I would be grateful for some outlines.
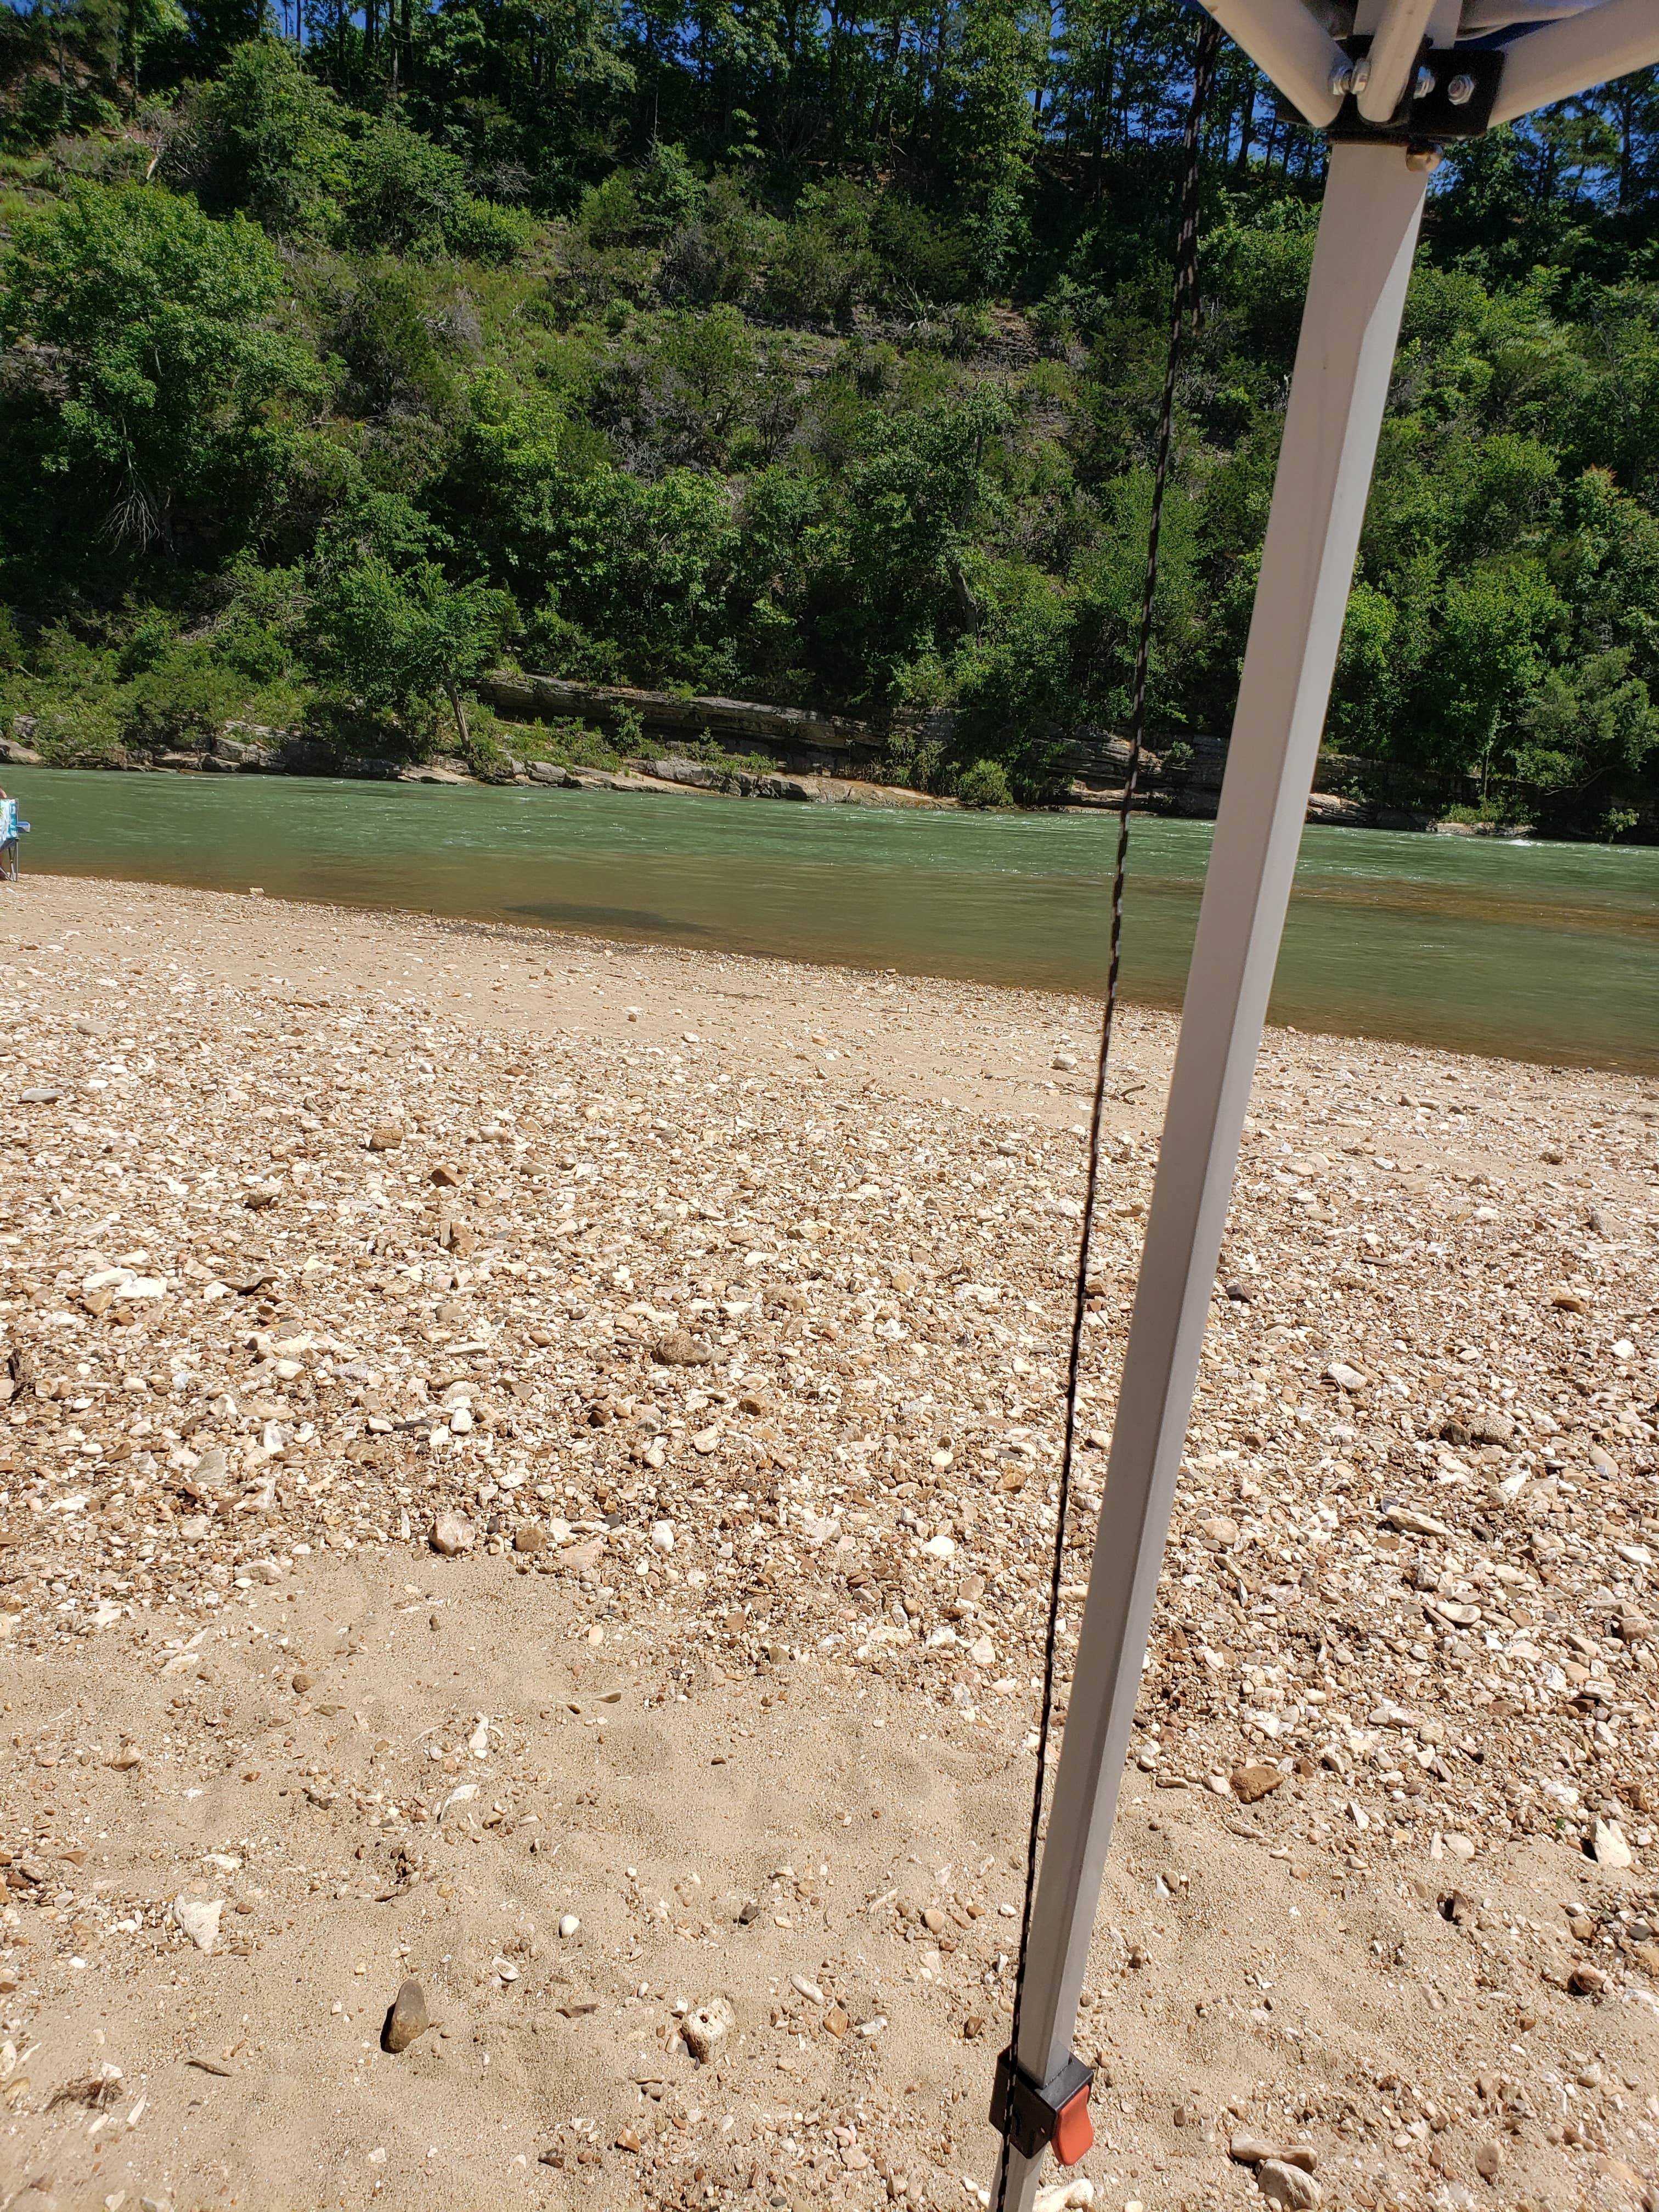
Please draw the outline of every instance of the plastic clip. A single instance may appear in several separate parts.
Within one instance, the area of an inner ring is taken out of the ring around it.
[[[1016,2063],[1012,2050],[1004,2051],[997,2059],[990,2113],[990,2123],[1024,2159],[1034,2159],[1050,2146],[1062,2166],[1076,2166],[1093,2145],[1094,2136],[1087,2105],[1095,2070],[1072,2053],[1046,2084],[1038,2085]]]

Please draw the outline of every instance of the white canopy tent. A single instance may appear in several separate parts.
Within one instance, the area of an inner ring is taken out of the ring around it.
[[[1015,2057],[1018,2079],[1055,2106],[1076,2082],[1069,2043],[1097,1911],[1236,1164],[1340,638],[1429,176],[1444,140],[1471,136],[1659,61],[1659,0],[1204,0],[1211,14],[1304,116],[1334,143],[1218,821],[1207,871],[1115,1421],[1103,1507],[1034,1904]],[[1005,2142],[998,2189],[1007,2206],[1029,2212],[1047,2146]]]

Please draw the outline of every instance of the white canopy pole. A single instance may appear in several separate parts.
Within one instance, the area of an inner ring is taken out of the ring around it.
[[[1340,143],[1333,149],[1225,777],[1204,890],[1118,1402],[1103,1507],[1034,1909],[1017,2059],[1027,2076],[1046,2084],[1065,2063],[1097,1911],[1237,1154],[1342,628],[1427,182],[1401,146]],[[1029,2212],[1042,2164],[1006,2145],[1008,2206]]]
[[[1336,118],[1343,100],[1335,84],[1347,65],[1346,56],[1299,0],[1205,0],[1210,14],[1241,48],[1288,97],[1310,125],[1324,129]]]
[[[1535,109],[1569,98],[1633,71],[1659,64],[1659,0],[1602,0],[1602,4],[1516,38],[1507,51],[1503,77],[1491,120],[1493,125],[1511,121]]]

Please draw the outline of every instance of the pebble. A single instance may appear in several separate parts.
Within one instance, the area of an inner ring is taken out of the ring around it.
[[[567,1912],[559,1918],[557,1924],[557,1933],[561,1938],[568,1939],[579,1933],[581,1924],[579,1916],[574,1912]]]
[[[694,1366],[709,1364],[713,1357],[712,1350],[706,1345],[700,1344],[686,1329],[681,1328],[670,1333],[653,1346],[651,1356],[658,1364],[672,1366]]]
[[[175,1923],[201,1952],[211,1954],[217,1946],[224,1899],[196,1900],[181,1894],[174,1898],[172,1909]]]
[[[1277,1766],[1265,1764],[1254,1764],[1234,1770],[1229,1778],[1233,1795],[1244,1803],[1254,1804],[1280,1787],[1286,1779],[1283,1771]]]
[[[1271,2203],[1285,2209],[1285,2212],[1309,2212],[1322,2203],[1322,2191],[1316,2179],[1299,2166],[1273,2157],[1261,2160],[1255,2167],[1255,2179],[1261,2194]]]
[[[690,2053],[700,2063],[708,2063],[715,2048],[728,2034],[735,2023],[735,2014],[728,2001],[722,1996],[714,1996],[688,2013],[680,2021],[680,2032]]]
[[[432,1528],[430,1540],[432,1548],[442,1556],[453,1558],[472,1549],[476,1541],[476,1530],[472,1522],[464,1516],[456,1511],[444,1511],[436,1516]]]
[[[465,1869],[555,1842],[507,1783],[533,1716],[507,1710],[483,1789],[390,1754],[318,1784],[273,1747],[203,1730],[221,1698],[243,1706],[241,1630],[257,1627],[264,1709],[355,1747],[369,1670],[296,1635],[260,1563],[301,1562],[363,1587],[412,1678],[442,1636],[441,1748],[453,1761],[484,1684],[463,1688],[486,1546],[546,1553],[573,1616],[534,1663],[594,1662],[593,1639],[687,1693],[686,1723],[765,1692],[872,1716],[964,1763],[1017,1755],[1037,1671],[1068,1285],[1053,1273],[1053,1218],[1080,1196],[1081,1146],[1057,1139],[1041,1095],[945,1113],[878,1070],[801,1085],[783,1066],[766,1103],[689,1079],[673,1091],[672,1142],[638,1148],[664,1097],[658,1067],[562,1028],[485,1039],[434,1006],[416,1088],[406,1014],[366,994],[351,1034],[356,1091],[333,1093],[333,1050],[278,1043],[306,1024],[239,981],[182,1021],[166,983],[134,966],[131,992],[155,1066],[100,1114],[37,1106],[8,1169],[10,1396],[7,1643],[43,1683],[90,1660],[176,1675],[184,1711],[144,1717],[149,1765],[104,1773],[118,1729],[89,1694],[85,1744],[52,1741],[60,1784],[167,1799],[209,1746],[228,1809],[185,1808],[203,1839],[297,1820],[307,1863],[325,1869],[323,1834],[433,1844],[457,1875],[421,1896],[471,1913]],[[1392,2004],[1375,2046],[1447,2107],[1462,2093],[1447,2022],[1496,2038],[1536,2102],[1547,2030],[1608,2043],[1653,1988],[1654,1492],[1653,1333],[1640,1176],[1653,1152],[1630,1081],[1273,1032],[1264,1054],[1140,1696],[1155,1778],[1210,1778],[1181,1824],[1296,1848],[1260,1897],[1386,1923],[1364,1978]],[[1152,1112],[1119,1158],[1091,1266],[1091,1412],[1070,1571],[1083,1580],[1121,1316],[1157,1150]],[[870,2006],[898,1997],[894,2066],[927,2063],[927,2037],[1000,2020],[975,1947],[1013,1934],[1014,1916],[961,1926],[931,1932],[948,1999],[930,2025],[901,1988],[822,1976],[825,2057]],[[1604,1127],[1571,1161],[1609,1185],[1630,1241],[1583,1251],[1585,1191],[1535,1169],[1537,1113]],[[1525,1863],[1553,1867],[1583,1911],[1513,1934],[1484,1902]],[[1480,1093],[1482,1127],[1421,1135],[1395,1102],[1406,1079]],[[79,953],[48,983],[9,978],[44,1068]],[[1467,2179],[1474,2137],[1462,2127],[1387,2156],[1414,2203],[1437,2143]],[[904,981],[905,1000],[1025,1020],[1039,1002]],[[1327,1149],[1316,1215],[1274,1180],[1285,1146]],[[1246,2036],[1271,2079],[1297,1998],[1276,1988]],[[141,950],[165,969],[175,908],[210,920],[216,902],[187,892],[155,902]],[[447,1515],[470,1532],[434,1600],[418,1556]],[[799,1907],[786,1897],[708,1940],[747,1952]],[[1125,1034],[1161,1080],[1167,1018],[1129,1007]],[[42,1720],[26,1713],[8,1805],[19,1833]],[[228,1097],[239,1054],[262,1053],[258,1108]],[[1437,1910],[1468,1864],[1454,1837],[1483,1865],[1461,1913]],[[108,1192],[88,1171],[118,1138],[126,1178]],[[301,1133],[303,1180],[264,1153]],[[1597,1826],[1626,1838],[1628,1870],[1599,1856]],[[485,1965],[506,1929],[456,1930]],[[1036,1030],[1025,1071],[1041,1086],[1051,1031]],[[369,1133],[395,1120],[404,1144],[370,1158]],[[100,890],[130,921],[149,893]],[[1176,1954],[1183,1896],[1158,1902]],[[240,1194],[256,1174],[272,1202],[250,1214]],[[915,1904],[949,1909],[961,1871]],[[440,1132],[457,1168],[429,1179]],[[471,1431],[448,1426],[464,1382]],[[1266,1769],[1258,1799],[1228,1778]],[[720,2069],[749,2063],[733,2031]]]
[[[420,1983],[412,1978],[402,1981],[388,2013],[382,2030],[381,2047],[392,2055],[401,2055],[431,2026],[425,1995]]]
[[[547,1529],[540,1522],[522,1523],[514,1534],[514,1548],[518,1553],[532,1555],[542,1553],[547,1549],[549,1540]]]
[[[1627,1870],[1634,1864],[1634,1856],[1618,1822],[1597,1818],[1593,1830],[1592,1846],[1597,1864],[1613,1870]]]
[[[1096,2203],[1095,2184],[1085,2176],[1078,2177],[1037,2190],[1033,2201],[1033,2212],[1087,2212]]]

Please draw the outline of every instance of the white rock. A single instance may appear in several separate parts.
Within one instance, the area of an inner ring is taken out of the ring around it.
[[[997,1662],[995,1648],[989,1636],[981,1636],[968,1646],[968,1656],[975,1665],[982,1668],[988,1668]]]
[[[1285,2212],[1310,2212],[1321,2203],[1322,2192],[1315,2178],[1299,2167],[1274,2160],[1264,2160],[1255,2167],[1256,2185],[1269,2203],[1285,2209]]]
[[[1598,1818],[1595,1825],[1593,1838],[1593,1850],[1598,1864],[1617,1870],[1629,1869],[1633,1864],[1633,1855],[1617,1821],[1606,1821]]]
[[[680,2024],[680,2032],[691,2055],[700,2063],[708,2063],[716,2045],[728,2035],[736,2020],[732,2008],[726,1998],[715,1996],[684,2015]]]
[[[480,1759],[488,1757],[490,1747],[490,1731],[488,1714],[477,1715],[476,1724],[468,1739],[468,1747],[472,1755]]]
[[[1086,2212],[1095,2203],[1094,2184],[1085,2176],[1037,2190],[1034,2202],[1034,2212]]]
[[[192,1900],[181,1894],[174,1899],[172,1910],[176,1924],[203,1953],[210,1954],[216,1948],[224,1899]]]
[[[925,1555],[940,1560],[949,1560],[955,1556],[957,1547],[954,1539],[940,1534],[929,1540],[922,1547]]]
[[[453,1557],[471,1549],[476,1540],[476,1532],[471,1522],[458,1512],[446,1511],[436,1516],[431,1535],[431,1547],[442,1556]]]
[[[1369,1378],[1361,1371],[1343,1362],[1332,1362],[1325,1370],[1327,1379],[1346,1391],[1353,1392],[1368,1387]]]
[[[791,1986],[800,1995],[814,2005],[822,2005],[824,2001],[821,1987],[803,1974],[796,1973],[791,1976]]]
[[[672,1522],[665,1520],[653,1523],[651,1534],[652,1545],[659,1552],[665,1554],[672,1553],[675,1547],[675,1531]]]
[[[1395,1529],[1403,1533],[1449,1538],[1452,1532],[1447,1525],[1418,1509],[1395,1504],[1386,1510],[1383,1518]]]
[[[581,1924],[578,1915],[573,1912],[567,1912],[561,1917],[557,1923],[557,1933],[561,1938],[568,1939],[579,1932]]]

